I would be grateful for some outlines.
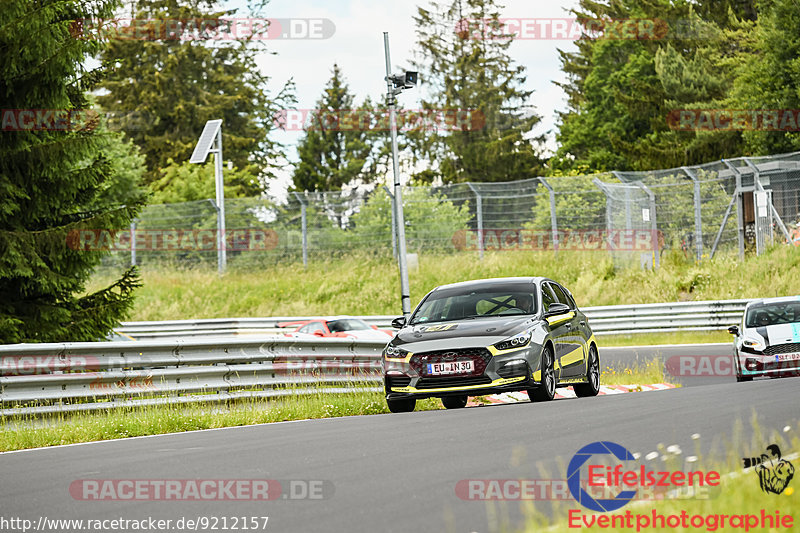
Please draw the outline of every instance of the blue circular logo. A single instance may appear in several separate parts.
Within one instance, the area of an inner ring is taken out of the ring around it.
[[[609,441],[599,441],[587,445],[580,449],[573,457],[568,465],[567,476],[567,484],[572,497],[581,505],[591,510],[599,512],[607,512],[616,510],[622,507],[635,497],[636,491],[624,490],[620,492],[612,499],[595,499],[582,488],[581,477],[581,467],[594,455],[611,455],[622,461],[636,460],[627,449],[620,445]]]

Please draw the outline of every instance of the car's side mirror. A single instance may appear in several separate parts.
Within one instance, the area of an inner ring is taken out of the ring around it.
[[[398,329],[402,329],[406,324],[406,318],[405,316],[401,316],[396,318],[392,320],[391,325],[393,328]]]
[[[739,336],[738,335],[739,333],[739,329],[737,325],[732,325],[727,328],[727,330],[730,334]]]
[[[561,303],[552,303],[549,308],[544,314],[545,317],[548,317],[567,313],[571,311],[570,307],[568,305]]]

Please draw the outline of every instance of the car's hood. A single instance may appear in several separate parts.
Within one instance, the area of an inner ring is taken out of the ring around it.
[[[501,317],[485,319],[469,319],[461,321],[443,322],[424,324],[418,324],[401,329],[398,333],[395,342],[396,347],[414,343],[452,339],[461,339],[479,337],[486,339],[491,343],[496,342],[514,334],[522,332],[535,323],[535,319],[530,316],[522,317]]]
[[[800,342],[800,322],[795,323],[779,324],[759,327],[755,328],[759,335],[765,339],[768,345]]]

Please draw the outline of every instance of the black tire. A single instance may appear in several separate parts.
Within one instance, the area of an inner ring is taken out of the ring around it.
[[[587,377],[588,383],[575,385],[573,389],[577,397],[590,397],[595,396],[598,394],[600,387],[600,380],[599,359],[596,347],[591,345],[587,362]]]
[[[550,401],[554,398],[556,386],[554,368],[554,358],[552,349],[549,345],[543,348],[541,365],[542,375],[542,381],[540,386],[528,390],[529,397],[532,402],[537,402]]]
[[[447,409],[457,409],[465,407],[468,401],[468,397],[465,395],[461,396],[450,396],[442,397],[441,399],[443,406]]]
[[[737,382],[748,382],[752,381],[753,377],[751,376],[742,376],[741,371],[740,362],[735,354],[734,359],[736,379]]]
[[[414,411],[416,403],[416,399],[413,398],[409,399],[387,399],[387,405],[390,412],[395,413],[399,413],[410,412]]]

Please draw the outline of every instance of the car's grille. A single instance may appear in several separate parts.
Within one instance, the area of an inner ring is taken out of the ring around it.
[[[392,387],[406,387],[410,384],[411,378],[408,376],[387,376],[386,381],[387,379],[387,386],[391,388]]]
[[[428,389],[450,387],[461,387],[466,386],[490,384],[492,380],[487,376],[471,376],[469,377],[438,377],[420,378],[417,383],[416,388],[419,389]]]
[[[778,344],[767,347],[764,351],[765,354],[770,356],[775,355],[789,353],[795,353],[800,352],[800,343],[787,343],[785,344]]]
[[[469,376],[479,376],[483,374],[492,356],[488,349],[484,348],[469,348],[465,349],[459,349],[424,352],[413,355],[410,361],[411,367],[422,376],[427,376],[427,365],[433,363],[447,362],[467,360],[473,360],[473,371]],[[457,375],[452,377],[446,377],[440,379],[457,379]]]

